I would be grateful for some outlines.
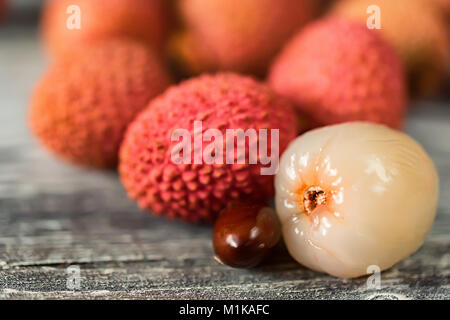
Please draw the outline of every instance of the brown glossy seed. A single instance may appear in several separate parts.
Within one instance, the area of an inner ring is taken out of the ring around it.
[[[281,234],[280,224],[274,210],[261,203],[248,201],[238,201],[231,204],[219,214],[214,227],[213,236],[213,245],[217,258],[221,262],[235,268],[249,268],[258,265],[278,242]]]

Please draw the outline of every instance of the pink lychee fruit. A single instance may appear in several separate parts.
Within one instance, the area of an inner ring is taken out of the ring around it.
[[[119,169],[122,181],[130,197],[138,202],[141,208],[149,210],[158,215],[194,222],[201,221],[212,221],[218,212],[232,200],[250,197],[260,199],[269,199],[274,194],[273,177],[274,171],[264,175],[262,169],[277,166],[278,156],[296,136],[298,129],[293,106],[284,98],[276,94],[267,86],[251,78],[229,73],[206,75],[191,79],[169,89],[162,95],[153,100],[150,104],[135,120],[128,129],[121,147]],[[189,145],[192,149],[178,149],[181,140],[175,139],[173,135],[181,132],[188,135],[183,145]],[[242,145],[236,135],[229,134],[231,130],[249,135]],[[182,154],[186,161],[178,162],[174,160],[174,155],[178,156]],[[204,138],[212,133],[209,142]],[[216,157],[208,160],[205,155]],[[252,128],[255,135],[248,134]],[[270,162],[266,156],[271,154]],[[197,139],[204,141],[199,144]]]
[[[79,165],[101,168],[116,168],[119,148],[127,126],[140,111],[144,109],[150,100],[164,91],[171,84],[170,75],[153,50],[138,42],[122,39],[109,39],[89,46],[84,46],[73,52],[73,55],[62,58],[52,64],[39,82],[32,96],[29,114],[29,124],[33,133],[45,147],[60,157]]]
[[[277,92],[290,98],[295,102],[298,109],[310,117],[317,126],[358,120],[385,124],[393,128],[401,128],[403,124],[407,99],[407,92],[404,73],[401,63],[394,51],[385,41],[374,32],[356,23],[335,19],[323,19],[306,27],[288,43],[282,52],[275,60],[269,76],[269,81],[271,85]]]

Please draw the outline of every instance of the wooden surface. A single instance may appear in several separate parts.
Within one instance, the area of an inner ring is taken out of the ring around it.
[[[380,294],[382,298],[401,299],[450,299],[450,105],[444,99],[413,104],[406,131],[423,144],[436,163],[441,176],[441,191],[438,215],[432,231],[423,247],[415,254],[381,275],[381,291],[367,290],[366,279],[343,280],[310,271],[299,266],[280,248],[276,259],[261,267],[251,270],[237,270],[218,264],[214,259],[210,241],[211,231],[208,226],[194,226],[152,217],[138,210],[134,203],[128,200],[115,173],[84,170],[60,162],[38,147],[26,128],[26,112],[30,92],[45,66],[44,59],[39,50],[35,31],[17,28],[0,29],[0,282],[0,299],[19,298],[137,298],[154,299],[203,298],[345,299],[367,299]],[[66,283],[68,276],[66,269],[71,263],[81,268],[81,290],[68,290]]]

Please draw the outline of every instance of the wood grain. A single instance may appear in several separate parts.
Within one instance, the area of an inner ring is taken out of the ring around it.
[[[180,298],[203,299],[231,298],[238,299],[260,298],[269,299],[365,299],[382,294],[391,299],[449,299],[450,292],[450,104],[442,100],[417,102],[412,105],[406,131],[423,144],[435,162],[441,176],[441,191],[438,215],[432,231],[423,247],[415,254],[382,274],[382,290],[367,290],[366,279],[342,280],[313,272],[299,266],[287,254],[281,246],[277,258],[258,268],[250,270],[236,270],[219,264],[214,260],[210,241],[211,231],[208,226],[195,226],[156,218],[142,212],[128,199],[115,173],[94,171],[74,167],[61,162],[40,148],[30,135],[26,126],[26,114],[30,93],[45,65],[45,60],[39,49],[36,31],[17,27],[0,30],[0,298],[39,299],[106,299],[127,298],[150,299],[176,299]],[[75,264],[81,267],[81,290],[67,290],[67,266]]]

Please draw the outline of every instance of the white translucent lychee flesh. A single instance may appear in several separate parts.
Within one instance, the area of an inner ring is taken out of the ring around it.
[[[383,271],[416,251],[422,244],[432,225],[435,216],[438,198],[438,176],[432,161],[420,145],[408,136],[381,125],[354,122],[326,127],[308,132],[294,140],[282,156],[275,181],[276,195],[276,207],[282,226],[284,240],[292,257],[306,267],[342,278],[358,277],[374,271],[369,266],[376,265]]]

